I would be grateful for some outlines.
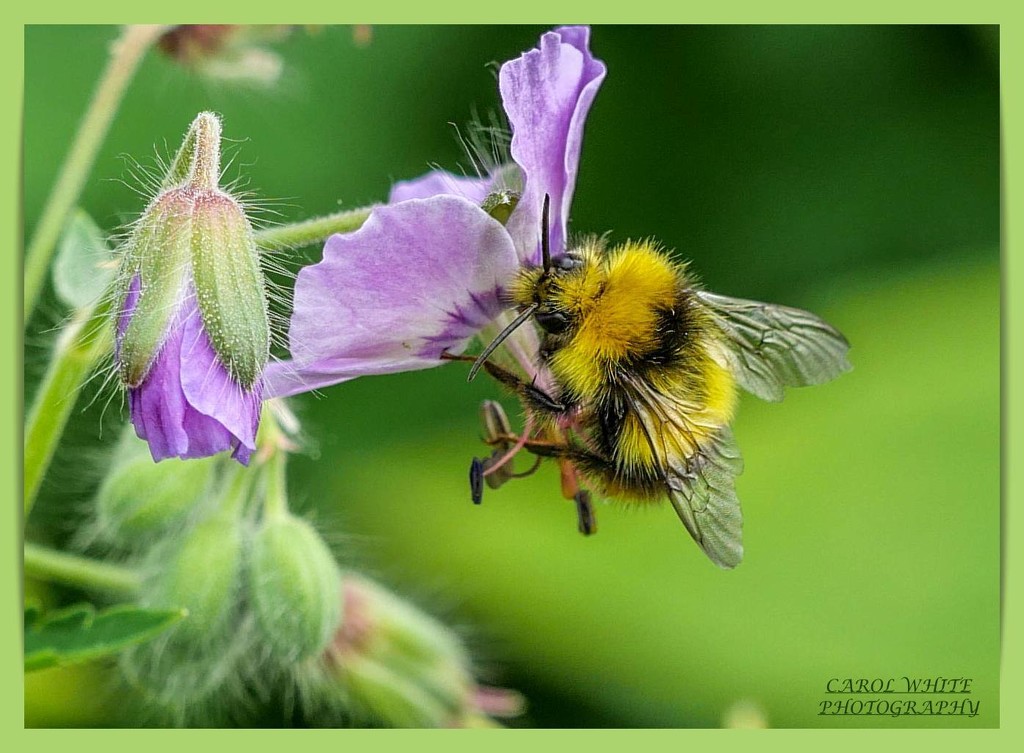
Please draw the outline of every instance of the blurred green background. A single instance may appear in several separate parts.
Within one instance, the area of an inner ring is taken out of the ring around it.
[[[591,46],[610,71],[588,119],[572,229],[658,238],[690,260],[713,291],[808,307],[845,331],[855,371],[828,386],[792,393],[778,406],[744,396],[735,429],[747,466],[737,485],[744,504],[746,560],[735,572],[720,572],[698,552],[668,506],[639,511],[601,505],[597,537],[579,537],[571,504],[560,499],[554,467],[486,495],[482,508],[470,505],[466,477],[469,459],[480,452],[477,404],[500,393],[484,379],[467,386],[462,367],[360,380],[294,401],[317,451],[292,463],[292,496],[327,532],[344,562],[369,570],[465,631],[486,680],[523,690],[531,704],[526,726],[719,726],[750,703],[770,726],[995,726],[998,722],[1000,519],[999,139],[998,32],[994,27],[596,27]],[[173,149],[197,110],[221,112],[236,157],[227,177],[243,179],[285,221],[384,199],[391,181],[416,176],[434,163],[450,168],[468,164],[451,127],[500,107],[492,65],[533,46],[543,27],[474,27],[374,27],[369,45],[357,45],[350,27],[299,30],[274,48],[286,62],[282,82],[268,90],[210,82],[155,54],[146,61],[106,141],[81,204],[108,230],[133,216],[145,202],[122,154],[146,162]],[[28,27],[26,34],[24,217],[30,233],[117,30],[109,27]],[[31,534],[61,541],[79,525],[124,411],[86,393],[33,517]],[[819,717],[830,677],[972,676],[981,714],[974,718]],[[35,673],[26,683],[27,725],[115,724],[118,691],[103,667]],[[26,333],[26,398],[30,398],[60,310],[51,297]]]

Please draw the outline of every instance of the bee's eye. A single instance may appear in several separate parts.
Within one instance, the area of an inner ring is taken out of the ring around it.
[[[538,324],[547,332],[553,334],[559,334],[565,331],[568,327],[570,323],[570,318],[566,313],[556,311],[554,312],[539,312],[535,314],[535,318]]]

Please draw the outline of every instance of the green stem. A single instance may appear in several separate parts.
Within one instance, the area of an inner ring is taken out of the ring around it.
[[[274,401],[265,405],[257,438],[258,452],[257,456],[260,460],[260,471],[265,481],[262,510],[266,518],[279,518],[288,514],[286,470],[288,454],[288,442],[285,434],[279,423],[274,409],[278,401]]]
[[[146,52],[164,31],[166,27],[154,25],[128,25],[112,48],[110,60],[90,103],[65,162],[48,198],[25,258],[24,305],[24,322],[28,320],[36,304],[46,276],[52,254],[69,212],[77,202],[99,148],[118,109],[121,99]]]
[[[55,582],[91,591],[102,591],[125,596],[132,596],[140,589],[141,578],[133,571],[125,567],[62,552],[37,544],[26,542],[24,546],[24,574],[28,577]]]
[[[263,250],[271,252],[304,247],[322,242],[335,233],[346,233],[358,230],[369,216],[374,207],[370,206],[331,214],[296,223],[261,230],[255,234],[256,243]]]
[[[223,492],[221,499],[220,509],[225,515],[240,516],[243,512],[250,498],[250,493],[254,479],[254,474],[250,469],[232,462],[225,474]]]
[[[267,462],[267,485],[263,509],[265,517],[272,518],[278,518],[286,516],[288,512],[287,499],[287,482],[286,475],[287,453],[278,449],[273,454]]]
[[[78,397],[80,389],[98,361],[112,346],[112,331],[109,319],[109,304],[105,298],[103,303],[78,311],[59,337],[46,372],[40,385],[26,423],[24,438],[24,514],[27,521],[35,501],[42,481]]]

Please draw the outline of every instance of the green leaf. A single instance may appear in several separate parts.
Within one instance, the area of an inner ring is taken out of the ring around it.
[[[61,300],[72,308],[80,308],[94,303],[103,293],[115,273],[113,258],[103,233],[87,213],[79,209],[71,216],[60,241],[53,269],[54,288]]]
[[[36,605],[26,606],[24,651],[26,671],[85,662],[113,654],[129,646],[150,640],[186,616],[185,610],[161,610],[140,608],[129,604],[115,606],[98,613],[91,604],[83,603],[40,617]]]

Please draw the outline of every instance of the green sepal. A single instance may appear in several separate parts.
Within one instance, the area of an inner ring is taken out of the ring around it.
[[[37,604],[26,605],[25,614],[24,658],[25,670],[29,671],[90,661],[117,653],[126,648],[150,640],[184,618],[188,613],[182,609],[147,609],[128,604],[114,606],[97,613],[93,605],[81,603],[41,617]]]
[[[240,205],[224,193],[212,192],[197,198],[192,248],[192,265],[199,306],[205,330],[218,357],[234,380],[244,388],[250,388],[262,372],[269,357],[270,330],[264,283],[258,252],[250,225]]]
[[[103,232],[85,211],[78,209],[70,217],[59,243],[53,268],[53,280],[55,291],[62,302],[73,308],[82,308],[93,304],[101,297],[114,276],[113,257]]]
[[[117,290],[116,318],[124,308],[133,279],[138,275],[141,281],[140,293],[121,341],[119,359],[122,380],[129,387],[136,387],[144,381],[163,343],[172,320],[177,313],[185,293],[191,246],[192,226],[191,220],[192,201],[185,191],[173,191],[161,195],[147,208],[123,252]]]

